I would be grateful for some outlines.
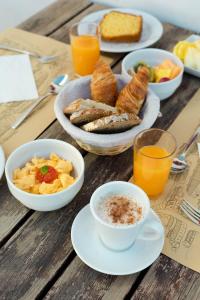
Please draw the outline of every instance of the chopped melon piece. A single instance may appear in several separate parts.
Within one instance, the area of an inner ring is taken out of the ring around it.
[[[159,82],[161,78],[166,78],[164,77],[169,78],[171,79],[171,70],[170,68],[166,69],[168,68],[163,68],[157,67],[153,70],[156,70],[154,71],[155,77],[155,81],[158,82]]]
[[[180,67],[176,65],[176,67],[175,65],[171,72],[171,79],[175,78],[177,76],[179,76],[177,75],[181,72],[181,68]]]

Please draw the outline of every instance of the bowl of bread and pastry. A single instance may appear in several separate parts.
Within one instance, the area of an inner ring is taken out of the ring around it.
[[[148,87],[149,70],[145,67],[140,69],[131,81],[127,80],[123,75],[118,75],[113,73],[109,65],[102,60],[99,60],[92,75],[73,80],[66,84],[64,88],[56,99],[54,107],[55,113],[58,120],[61,125],[70,136],[85,150],[100,155],[114,155],[122,152],[132,146],[135,135],[143,130],[151,127],[157,118],[160,106],[160,100]]]

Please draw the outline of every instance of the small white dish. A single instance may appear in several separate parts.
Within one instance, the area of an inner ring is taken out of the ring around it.
[[[82,156],[80,152],[73,146],[63,141],[52,139],[39,139],[22,145],[12,152],[10,156],[8,157],[5,168],[5,173],[9,189],[12,195],[24,205],[29,208],[38,211],[52,211],[63,207],[72,201],[72,200],[81,188],[84,180],[84,161]],[[54,153],[66,160],[71,161],[74,168],[74,174],[76,181],[71,185],[67,188],[57,193],[40,195],[41,194],[34,194],[26,192],[16,187],[12,180],[13,172],[14,170],[23,166],[34,157],[49,157],[50,153]]]
[[[126,8],[122,8],[116,9],[117,8],[113,8],[111,9],[107,9],[98,11],[90,14],[85,17],[80,21],[83,22],[92,22],[99,23],[105,14],[109,13],[111,11],[118,11],[137,15],[141,15],[143,18],[143,28],[141,38],[139,42],[125,43],[106,42],[101,40],[101,44],[100,47],[101,51],[113,53],[118,53],[129,52],[138,49],[144,48],[149,46],[153,44],[157,41],[159,40],[163,33],[163,29],[162,25],[158,19],[151,15],[142,11],[133,9]]]
[[[150,65],[150,66],[154,66],[160,64],[163,60],[168,59],[169,59],[174,63],[180,67],[182,71],[173,79],[165,82],[159,83],[149,83],[149,88],[161,99],[159,100],[164,100],[168,98],[173,94],[174,94],[176,90],[180,85],[181,84],[184,70],[184,66],[180,59],[172,53],[171,52],[160,49],[152,48],[147,48],[149,49],[144,49],[135,51],[128,54],[122,61],[122,66],[121,64],[122,71],[122,75],[124,75],[126,79],[130,81],[132,77],[128,72],[129,69],[132,68],[140,62],[144,62]]]
[[[5,157],[4,152],[2,147],[0,145],[0,180],[4,172],[5,162]]]
[[[79,212],[72,225],[71,234],[72,245],[75,251],[81,260],[90,267],[97,271],[112,275],[126,275],[136,273],[146,268],[154,262],[159,256],[162,250],[164,243],[164,228],[161,238],[153,241],[151,240],[143,240],[139,238],[135,241],[134,245],[128,249],[123,251],[113,251],[106,248],[100,240],[95,229],[95,222],[90,210],[89,203]],[[150,220],[156,221],[162,226],[160,219],[155,212],[151,208],[148,218]],[[145,229],[145,225],[143,230]]]
[[[193,75],[200,78],[200,71],[196,70],[197,69],[190,68],[186,66],[184,66],[184,71],[189,74]],[[189,36],[186,40],[190,42],[194,42],[195,41],[200,40],[200,35],[196,35],[192,34],[194,35]]]

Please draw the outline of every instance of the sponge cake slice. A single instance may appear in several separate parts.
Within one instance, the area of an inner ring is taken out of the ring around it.
[[[140,40],[142,29],[142,16],[139,16],[131,14],[115,11],[111,11],[103,17],[102,21],[100,23],[100,30],[102,39],[106,41],[123,42],[136,42]]]

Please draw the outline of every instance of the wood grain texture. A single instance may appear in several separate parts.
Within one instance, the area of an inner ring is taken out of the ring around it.
[[[123,299],[136,279],[138,274],[127,276],[113,276],[100,273],[95,271],[86,265],[77,257],[76,257],[69,266],[64,273],[45,297],[46,300],[60,299],[61,300],[69,299],[74,300],[84,299],[91,300],[95,299],[96,300],[100,299],[105,300],[119,300]]]
[[[20,28],[30,32],[34,32],[38,34],[47,35],[51,33],[78,14],[79,13],[86,8],[91,5],[90,1],[88,0],[59,0],[54,3],[40,11],[18,26]]]
[[[169,258],[162,254],[159,259],[153,265],[148,272],[139,286],[131,299],[134,300],[142,300],[144,299],[153,300],[157,299],[162,300],[187,300],[196,300],[200,299],[200,274],[189,269],[181,265],[173,260]]]
[[[1,179],[0,184],[0,243],[10,234],[13,229],[21,220],[26,215],[29,210],[24,206],[20,204],[19,203],[10,193],[7,185],[5,176]]]
[[[71,224],[75,216],[82,207],[89,202],[90,197],[96,188],[106,182],[114,180],[128,180],[132,172],[132,149],[114,157],[106,157],[87,154],[85,158],[86,167],[85,176],[85,183],[81,190],[72,202],[64,208],[54,212],[48,213],[43,213],[35,212],[29,219],[4,246],[0,252],[0,263],[1,267],[0,276],[0,291],[1,299],[33,299],[44,287],[49,281],[57,270],[61,267],[63,263],[72,250],[70,235]]]
[[[87,167],[85,185],[74,201],[64,209],[51,213],[34,213],[3,247],[0,253],[0,289],[1,299],[33,299],[44,289],[55,274],[67,260],[72,250],[69,233],[72,221],[79,210],[89,201],[89,197],[96,187],[107,181],[115,179],[127,180],[131,173],[132,149],[116,157],[97,157],[89,153],[85,158]],[[150,269],[141,286],[135,294],[134,299],[148,299],[199,299],[199,275],[165,257],[161,256],[158,262]],[[76,258],[69,266],[48,294],[48,298],[66,296],[62,299],[68,299],[64,290],[65,283],[72,294],[72,288],[81,292],[76,294],[77,298],[82,299],[90,290],[95,299],[101,298],[106,299],[122,299],[131,286],[135,279],[131,277],[113,277],[100,274],[91,270]],[[68,0],[70,1],[60,0],[47,9],[25,22],[20,28],[34,32],[53,36],[55,39],[67,42],[67,30],[71,24],[91,11],[96,10],[99,6],[89,6],[89,1]],[[156,126],[167,128],[185,105],[196,90],[200,80],[185,74],[183,84],[174,96],[162,104],[163,117],[156,122]],[[11,197],[5,185],[5,181],[1,181],[0,199],[0,217],[5,216],[1,220],[2,238],[12,231],[27,214],[27,209]],[[190,32],[166,24],[163,37],[155,46],[170,49],[175,42],[186,37]],[[56,122],[45,131],[41,137],[61,138],[72,143],[71,139],[61,128],[59,124]],[[123,56],[113,55],[115,59],[114,64]],[[115,71],[120,71],[120,63],[115,66]],[[79,15],[74,18],[84,7],[88,8]],[[62,8],[69,4],[67,12]],[[71,286],[66,282],[66,278],[70,279]],[[166,283],[168,292],[163,292]],[[78,269],[80,280],[76,274]],[[155,294],[152,298],[150,291]],[[155,298],[160,295],[165,297]],[[169,294],[176,297],[170,298]],[[160,277],[165,278],[160,281]]]

